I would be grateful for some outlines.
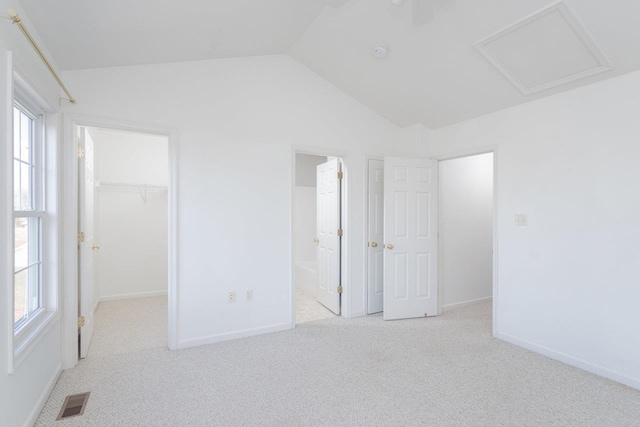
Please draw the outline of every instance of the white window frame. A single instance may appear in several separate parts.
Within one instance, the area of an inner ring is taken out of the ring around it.
[[[39,94],[18,73],[13,72],[13,95],[11,105],[11,135],[12,141],[10,145],[11,173],[10,191],[11,203],[8,207],[11,211],[12,230],[9,241],[11,259],[10,264],[10,287],[11,321],[9,327],[10,341],[8,374],[12,374],[20,364],[43,337],[60,316],[58,306],[60,286],[58,243],[58,223],[56,218],[59,205],[58,201],[57,126],[51,114],[52,110]],[[15,307],[15,219],[22,217],[40,217],[38,249],[39,253],[39,291],[40,307],[28,318],[16,326],[13,315]],[[33,210],[25,211],[15,211],[13,202],[14,186],[14,169],[13,119],[14,105],[35,120],[33,137],[36,145],[33,161],[35,168],[33,193],[35,198]]]
[[[14,225],[17,219],[23,218],[28,221],[32,218],[37,218],[37,235],[33,236],[29,226],[29,261],[25,267],[15,270],[15,258],[14,262],[14,279],[13,283],[14,295],[14,310],[15,308],[15,280],[17,275],[24,271],[33,271],[32,267],[36,267],[37,271],[36,281],[37,291],[37,310],[30,312],[31,301],[26,302],[28,309],[25,318],[14,324],[14,333],[15,337],[21,337],[29,327],[29,324],[43,314],[46,288],[42,285],[43,270],[42,265],[42,245],[44,213],[44,114],[36,114],[15,99],[13,109],[15,126],[15,113],[16,109],[32,120],[30,144],[31,152],[29,162],[17,157],[14,144],[13,163],[15,170],[16,160],[33,168],[30,178],[30,184],[31,210],[13,210]],[[35,261],[31,262],[31,254],[35,254]],[[12,135],[15,140],[15,127]],[[30,283],[28,290],[31,291]],[[30,276],[29,281],[33,280]]]

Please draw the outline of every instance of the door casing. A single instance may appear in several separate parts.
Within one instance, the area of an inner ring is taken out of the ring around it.
[[[169,243],[168,250],[168,349],[176,349],[178,341],[177,270],[177,149],[178,134],[176,130],[144,124],[119,121],[103,118],[71,114],[63,114],[63,134],[62,163],[64,171],[62,185],[64,191],[62,203],[63,207],[63,226],[65,230],[76,230],[78,221],[78,198],[77,141],[75,137],[78,127],[95,127],[167,136],[168,140],[169,159],[168,202]],[[77,237],[75,233],[65,232],[62,243],[64,255],[63,270],[63,370],[75,367],[78,362],[77,320],[78,314],[78,277]]]
[[[473,150],[456,150],[439,155],[435,157],[439,162],[484,154],[493,153],[493,256],[492,261],[493,265],[492,290],[492,335],[496,338],[499,334],[499,282],[498,265],[499,243],[499,182],[498,178],[499,162],[499,149],[497,145],[488,146]],[[439,289],[439,299],[438,303],[439,311],[441,315],[443,303],[442,298],[443,294],[442,289]],[[444,284],[440,276],[438,281],[440,288]],[[442,269],[439,269],[439,274],[442,274]],[[439,253],[441,249],[439,245]]]
[[[293,145],[291,153],[291,201],[290,210],[291,214],[290,231],[291,238],[290,271],[290,297],[291,301],[290,324],[292,329],[296,326],[295,305],[295,241],[294,237],[295,211],[295,188],[296,154],[307,154],[319,156],[337,157],[341,159],[343,175],[341,197],[341,210],[343,235],[341,241],[341,283],[343,287],[343,292],[341,298],[341,317],[351,318],[351,304],[352,292],[350,278],[351,265],[350,260],[351,237],[350,232],[351,228],[350,181],[349,174],[351,162],[351,158],[348,152],[328,149],[320,147],[297,145]]]
[[[499,331],[499,315],[498,311],[499,303],[498,252],[499,254],[499,224],[498,218],[499,208],[499,184],[498,179],[499,161],[499,147],[496,145],[492,145],[473,150],[456,150],[434,157],[434,160],[443,161],[483,154],[492,153],[494,157],[493,168],[493,195],[494,213],[493,236],[493,287],[492,310],[492,335],[497,338]],[[438,315],[442,314],[442,288],[443,282],[441,277],[438,277],[438,288]],[[384,160],[384,156],[366,156],[367,166],[369,160]],[[365,267],[365,281],[368,286],[364,293],[369,293],[368,284],[368,264]],[[368,166],[365,171],[365,179],[368,179]],[[443,269],[438,269],[440,275]],[[365,226],[368,231],[368,222]],[[367,198],[367,210],[368,208],[368,196]],[[368,313],[368,307],[364,308]],[[439,245],[438,252],[441,252]],[[368,237],[365,233],[365,239]]]

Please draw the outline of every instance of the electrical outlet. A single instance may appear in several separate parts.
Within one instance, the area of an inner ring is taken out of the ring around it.
[[[515,225],[520,226],[527,226],[528,224],[528,219],[526,214],[516,214],[515,217]]]
[[[253,301],[253,290],[247,290],[246,293],[246,301],[249,302]]]
[[[235,303],[236,301],[236,292],[234,291],[230,291],[228,294],[228,303]]]

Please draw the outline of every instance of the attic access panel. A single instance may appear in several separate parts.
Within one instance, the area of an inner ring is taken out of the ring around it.
[[[534,93],[612,69],[611,63],[565,2],[561,1],[546,7],[494,34],[476,43],[475,47],[508,79],[525,95]]]

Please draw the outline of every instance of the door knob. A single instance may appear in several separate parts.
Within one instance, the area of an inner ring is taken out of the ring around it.
[[[388,244],[387,243],[386,248],[390,250],[394,249],[394,248],[393,244]]]
[[[318,239],[320,238],[314,238],[314,242],[317,244],[318,244],[320,240]]]
[[[94,250],[98,250],[100,249],[100,245],[98,244],[94,244],[93,246],[92,244],[92,249]]]
[[[378,246],[377,242],[372,242],[371,245],[371,247],[376,248]]]

